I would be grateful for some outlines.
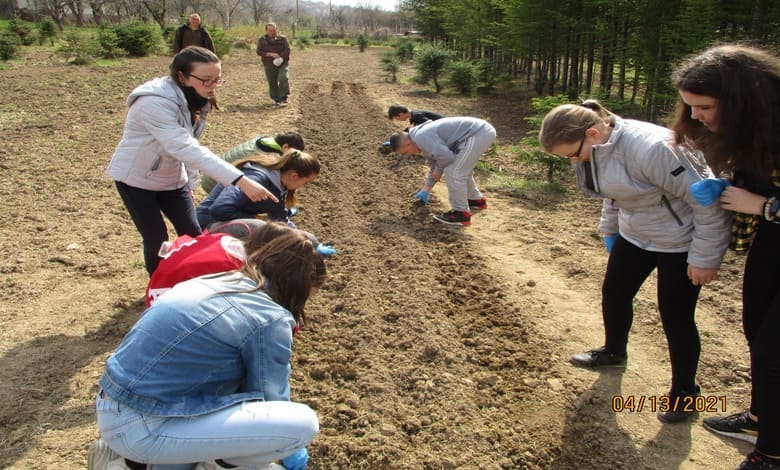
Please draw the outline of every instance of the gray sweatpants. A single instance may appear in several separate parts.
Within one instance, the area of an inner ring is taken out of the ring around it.
[[[469,211],[468,200],[475,200],[483,197],[477,186],[473,172],[474,168],[483,154],[494,142],[496,135],[494,127],[486,123],[483,128],[474,135],[462,141],[454,162],[444,168],[443,173],[448,190],[451,208],[456,211]]]

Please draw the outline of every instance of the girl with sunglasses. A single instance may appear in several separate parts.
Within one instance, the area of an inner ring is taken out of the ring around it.
[[[624,119],[610,113],[593,99],[579,105],[563,105],[555,108],[544,118],[540,135],[541,147],[546,151],[571,160],[579,189],[587,195],[604,200],[599,227],[610,253],[602,288],[602,313],[605,331],[605,346],[571,357],[572,364],[590,368],[626,366],[628,336],[633,318],[633,299],[643,283],[655,268],[658,274],[658,308],[668,343],[672,374],[668,405],[659,407],[658,418],[664,422],[680,422],[690,415],[684,405],[701,392],[695,380],[700,351],[700,342],[694,315],[700,287],[715,279],[728,243],[729,214],[716,206],[701,206],[690,194],[690,185],[711,175],[700,157],[673,144],[673,133],[668,129],[649,123]]]

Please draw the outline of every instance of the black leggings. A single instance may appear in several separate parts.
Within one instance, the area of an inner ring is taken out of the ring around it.
[[[602,311],[605,330],[605,345],[608,352],[626,353],[629,332],[633,319],[633,300],[638,290],[653,270],[657,267],[657,296],[658,308],[667,340],[672,371],[672,383],[671,390],[676,392],[693,390],[700,352],[700,340],[694,316],[700,288],[692,284],[687,275],[687,253],[664,253],[647,251],[639,248],[618,236],[610,254],[602,290]]]
[[[137,229],[142,236],[145,265],[150,277],[156,268],[160,260],[158,253],[162,243],[168,240],[168,230],[162,215],[166,215],[173,225],[178,235],[186,234],[194,237],[200,234],[201,230],[195,214],[195,209],[190,192],[186,186],[175,190],[163,191],[152,191],[133,187],[117,181],[116,187]]]
[[[759,428],[757,449],[765,454],[780,456],[780,225],[762,221],[750,248],[745,265],[743,285],[743,326],[750,350],[752,381],[751,412],[759,417]]]

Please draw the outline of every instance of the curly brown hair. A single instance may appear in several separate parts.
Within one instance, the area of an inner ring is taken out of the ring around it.
[[[673,72],[672,79],[677,89],[694,94],[717,98],[719,122],[717,132],[711,132],[700,122],[691,117],[691,107],[679,98],[673,125],[677,142],[703,152],[709,165],[717,172],[744,170],[761,175],[769,175],[773,170],[780,169],[780,78],[780,58],[766,51],[745,45],[732,44],[715,46],[687,59]]]

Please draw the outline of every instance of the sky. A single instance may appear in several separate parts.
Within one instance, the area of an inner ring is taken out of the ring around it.
[[[399,0],[319,0],[327,4],[332,1],[332,5],[340,5],[356,7],[357,6],[374,7],[378,7],[383,10],[391,11],[396,10],[396,6]]]

